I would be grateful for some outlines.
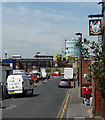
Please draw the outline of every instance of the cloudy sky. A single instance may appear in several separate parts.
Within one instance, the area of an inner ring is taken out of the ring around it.
[[[3,0],[6,1],[2,3],[2,56],[3,58],[6,52],[10,58],[13,54],[19,54],[23,56],[21,57],[33,57],[33,56],[38,50],[42,53],[46,53],[50,54],[57,53],[61,53],[62,47],[62,42],[64,48],[64,40],[67,39],[78,38],[78,36],[74,36],[76,32],[81,32],[83,33],[83,37],[85,37],[91,40],[97,40],[97,37],[91,37],[89,36],[88,27],[88,22],[89,20],[88,15],[93,14],[97,14],[101,13],[101,5],[97,5],[99,4],[93,0],[93,2],[77,2],[79,0],[76,0],[76,2],[28,2],[29,1],[25,2],[12,2],[12,0]]]

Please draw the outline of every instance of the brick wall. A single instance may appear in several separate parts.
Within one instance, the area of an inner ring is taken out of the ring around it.
[[[104,118],[105,118],[105,104],[104,100],[100,97],[99,98],[99,111]]]
[[[88,67],[90,66],[87,64],[92,62],[89,60],[82,60],[82,85],[84,83],[88,83],[88,82],[84,77],[85,74],[91,74],[91,72]],[[79,63],[79,82],[81,85],[81,71],[80,60]]]

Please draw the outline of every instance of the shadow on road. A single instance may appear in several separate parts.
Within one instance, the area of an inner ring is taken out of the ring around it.
[[[59,88],[63,88],[68,89],[73,88],[73,86],[68,87],[64,86],[59,86]]]
[[[39,96],[39,95],[40,94],[36,93],[32,95],[22,95],[20,94],[8,96],[6,99],[7,99],[20,98],[29,98]]]

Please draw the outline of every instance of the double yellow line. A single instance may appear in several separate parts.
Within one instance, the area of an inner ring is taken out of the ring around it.
[[[67,104],[70,94],[70,90],[68,90],[68,91],[63,102],[58,114],[56,118],[56,119],[60,119],[61,120],[64,114],[66,106],[67,106]]]

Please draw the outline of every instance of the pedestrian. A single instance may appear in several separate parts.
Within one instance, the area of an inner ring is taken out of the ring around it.
[[[86,88],[83,94],[83,98],[84,97],[87,95],[90,95],[88,96],[92,97],[92,90],[90,90],[86,85]]]
[[[90,90],[87,86],[83,94],[83,102],[85,103],[85,107],[88,99],[90,103],[90,107],[91,106],[92,102],[92,90]]]
[[[76,76],[74,72],[73,76],[74,84],[74,89],[75,87]]]
[[[48,73],[47,75],[47,81],[49,78]]]

